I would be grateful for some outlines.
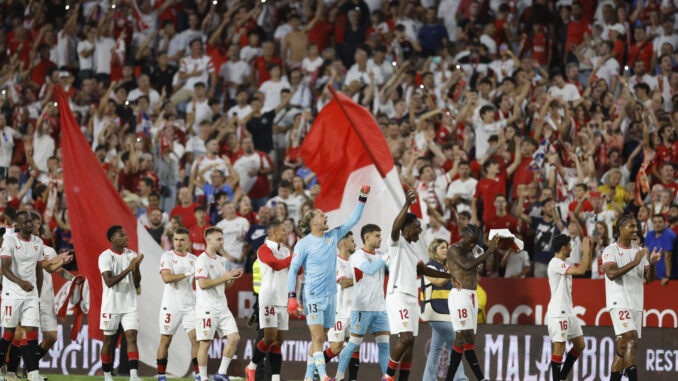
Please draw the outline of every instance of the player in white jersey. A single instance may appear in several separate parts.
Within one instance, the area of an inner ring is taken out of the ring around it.
[[[281,221],[272,220],[267,227],[268,236],[263,245],[259,247],[257,254],[261,271],[261,284],[259,292],[259,324],[264,332],[264,337],[256,344],[252,359],[246,368],[246,381],[255,381],[257,366],[269,352],[269,362],[271,363],[272,381],[280,381],[280,373],[282,362],[281,346],[289,326],[289,317],[286,307],[287,302],[286,287],[289,268],[292,258],[290,251],[283,243],[286,239],[288,233]]]
[[[383,287],[388,254],[381,254],[376,251],[381,245],[381,230],[377,225],[367,224],[361,228],[361,238],[364,243],[364,247],[353,254],[349,259],[354,277],[354,290],[351,302],[351,330],[349,342],[342,351],[337,372],[336,381],[344,380],[345,367],[349,366],[349,381],[357,380],[357,366],[352,371],[350,362],[358,351],[368,329],[375,338],[379,352],[379,363],[381,367],[382,373],[386,373],[390,352],[389,339],[390,333],[388,315],[386,310]]]
[[[208,351],[217,332],[220,337],[226,337],[227,342],[223,349],[222,358],[218,372],[214,377],[215,381],[228,381],[227,371],[240,339],[235,319],[228,307],[224,289],[231,287],[235,279],[242,275],[242,269],[236,269],[226,272],[226,260],[223,256],[223,232],[221,228],[215,227],[209,227],[205,232],[206,250],[197,258],[195,266],[196,292],[196,337],[199,342],[198,361],[201,380],[208,380],[207,371]]]
[[[130,367],[130,381],[140,381],[138,370],[139,357],[137,343],[137,335],[139,323],[137,296],[141,280],[140,264],[144,257],[127,248],[128,244],[128,237],[124,229],[117,224],[108,228],[107,237],[112,246],[100,254],[98,261],[99,270],[102,276],[103,289],[101,309],[100,329],[103,330],[104,340],[101,352],[102,369],[105,381],[112,381],[113,356],[117,342],[117,332],[120,325],[122,325],[127,341],[128,356]]]
[[[582,260],[580,264],[568,262],[571,252],[571,240],[569,236],[564,234],[560,234],[553,238],[552,243],[555,254],[549,263],[547,271],[551,295],[546,314],[546,319],[548,330],[553,346],[552,359],[551,364],[553,381],[566,380],[573,365],[579,357],[585,347],[581,325],[573,310],[572,293],[572,275],[584,275],[589,269],[591,263],[592,241],[589,237],[585,237],[582,242]],[[561,369],[562,359],[567,339],[573,344]]]
[[[165,373],[168,361],[168,350],[174,335],[181,323],[191,342],[191,353],[194,370],[194,377],[199,381],[199,371],[197,367],[197,358],[198,346],[195,329],[195,292],[193,288],[195,256],[187,251],[190,241],[190,231],[185,228],[178,228],[173,235],[173,249],[162,254],[159,267],[164,286],[161,308],[159,314],[160,342],[157,353],[158,381],[166,381]]]
[[[22,211],[17,214],[14,233],[5,235],[0,254],[3,273],[2,288],[2,324],[4,328],[4,333],[0,343],[0,366],[4,364],[7,352],[12,341],[16,327],[20,323],[24,328],[28,345],[22,352],[30,381],[42,380],[39,374],[37,353],[38,349],[38,328],[40,323],[39,308],[39,298],[42,290],[43,278],[42,264],[44,257],[44,250],[42,241],[32,234],[34,229],[34,222],[29,212]]]
[[[325,350],[324,354],[326,363],[339,354],[344,346],[344,342],[350,337],[350,327],[351,303],[354,287],[354,278],[352,268],[349,261],[351,256],[355,251],[356,246],[353,233],[349,231],[346,235],[337,242],[337,246],[338,252],[336,260],[337,305],[336,306],[334,327],[330,328],[327,334],[328,340],[330,347]]]
[[[387,286],[386,306],[389,319],[391,334],[399,335],[398,342],[392,347],[387,372],[381,378],[385,381],[393,380],[396,370],[400,364],[400,373],[399,380],[407,380],[410,372],[414,345],[414,338],[418,335],[419,312],[419,295],[417,277],[421,275],[437,278],[449,278],[457,285],[458,281],[449,273],[441,272],[426,266],[427,250],[424,240],[419,238],[422,232],[421,223],[413,213],[408,213],[409,208],[416,199],[414,192],[408,189],[405,203],[394,222],[391,233],[391,246],[389,250],[390,262],[389,267],[390,273]]]
[[[617,220],[615,225],[619,233],[618,241],[605,248],[602,255],[603,266],[605,271],[606,305],[612,321],[615,334],[618,339],[614,358],[611,368],[610,381],[620,381],[624,373],[630,381],[637,381],[636,354],[637,343],[641,336],[642,320],[644,303],[643,286],[644,282],[650,282],[656,279],[655,265],[661,258],[664,252],[654,250],[651,254],[647,248],[641,248],[632,242],[638,236],[638,225],[635,218],[628,215],[622,215]]]
[[[487,257],[496,254],[499,240],[498,234],[491,240],[487,251],[480,255],[476,255],[474,249],[481,237],[481,229],[473,224],[468,224],[462,229],[460,241],[448,247],[446,266],[461,284],[457,288],[450,291],[448,298],[448,305],[452,326],[455,332],[455,343],[452,348],[446,380],[453,380],[462,358],[463,354],[478,380],[485,380],[475,352],[475,336],[478,319],[478,299],[476,294],[478,278],[477,266],[486,261]]]

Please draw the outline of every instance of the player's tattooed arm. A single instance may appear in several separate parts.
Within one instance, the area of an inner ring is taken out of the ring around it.
[[[609,279],[613,281],[624,275],[629,271],[634,268],[639,264],[640,264],[644,256],[646,256],[649,251],[646,247],[637,251],[633,261],[630,262],[624,266],[618,267],[616,263],[610,262],[604,264],[604,270],[606,275]]]
[[[1,260],[3,275],[4,277],[20,286],[24,291],[29,292],[33,290],[34,286],[29,282],[21,279],[15,275],[11,269],[12,258],[4,257]]]
[[[134,259],[138,258],[138,260],[134,266],[133,269],[133,280],[135,288],[139,289],[140,288],[141,280],[141,274],[140,265],[144,257],[144,254],[140,254]]]

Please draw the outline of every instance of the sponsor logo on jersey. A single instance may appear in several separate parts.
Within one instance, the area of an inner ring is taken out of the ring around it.
[[[355,328],[356,330],[360,330],[360,325],[358,324],[356,324]]]
[[[267,324],[270,323],[271,318],[270,320],[270,318],[265,318],[265,320]]]
[[[402,323],[405,328],[409,327],[408,326],[408,322],[406,321],[405,321],[403,322]]]
[[[316,320],[317,315],[313,314],[311,316],[311,320]]]

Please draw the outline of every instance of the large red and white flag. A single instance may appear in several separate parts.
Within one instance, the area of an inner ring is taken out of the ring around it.
[[[73,116],[66,96],[62,91],[59,101],[62,131],[62,144],[64,187],[78,270],[86,279],[90,288],[90,306],[88,314],[88,337],[102,340],[104,334],[99,328],[99,324],[102,290],[102,282],[98,267],[98,254],[111,247],[105,235],[107,230],[111,225],[122,225],[129,237],[129,248],[145,255],[141,268],[142,273],[141,294],[138,301],[140,320],[138,339],[140,360],[151,367],[156,365],[156,352],[160,339],[158,323],[163,283],[158,270],[162,249],[138,221],[108,178]],[[174,339],[169,354],[168,373],[179,376],[186,375],[191,361],[190,352],[185,349],[191,347],[187,335],[179,334]]]
[[[357,194],[360,185],[368,185],[372,188],[361,219],[353,231],[356,241],[360,242],[359,230],[364,224],[373,223],[381,227],[384,239],[389,238],[393,222],[405,199],[391,152],[381,131],[371,113],[345,95],[332,90],[334,97],[317,116],[301,147],[301,155],[305,164],[316,174],[321,190],[315,201],[315,207],[324,211],[328,216],[328,225],[332,227],[340,225],[348,218],[356,204]]]

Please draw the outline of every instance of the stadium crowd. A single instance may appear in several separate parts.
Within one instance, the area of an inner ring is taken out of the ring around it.
[[[592,268],[585,277],[602,278],[601,252],[613,239],[613,221],[624,212],[637,216],[645,242],[664,249],[665,257],[655,266],[664,284],[678,275],[673,247],[678,229],[678,142],[674,125],[678,114],[678,3],[669,0],[623,1],[473,0],[412,1],[354,0],[211,1],[205,0],[9,0],[1,2],[0,57],[1,114],[0,119],[0,208],[4,225],[11,225],[18,210],[37,210],[43,218],[42,236],[59,252],[72,248],[69,220],[63,193],[58,94],[63,90],[99,161],[131,209],[158,243],[170,250],[174,230],[189,228],[193,254],[205,250],[204,231],[211,226],[221,227],[229,265],[250,271],[271,219],[285,221],[290,249],[300,237],[299,220],[311,208],[321,186],[301,158],[300,147],[316,116],[331,99],[330,85],[372,111],[390,148],[403,184],[416,190],[427,244],[439,237],[450,244],[459,240],[461,229],[470,222],[483,227],[485,245],[489,229],[507,228],[525,241],[525,250],[503,247],[484,264],[483,276],[546,277],[547,264],[554,255],[551,238],[562,232],[573,237],[573,260],[580,261],[582,236],[594,237]]]

